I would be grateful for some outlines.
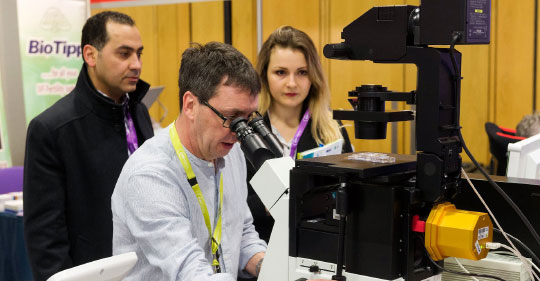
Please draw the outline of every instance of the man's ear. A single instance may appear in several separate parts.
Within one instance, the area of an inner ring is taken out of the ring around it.
[[[98,54],[98,50],[94,47],[91,45],[88,44],[83,47],[83,56],[84,60],[88,66],[93,67],[95,67],[97,59]]]
[[[196,114],[196,111],[198,103],[197,97],[191,92],[190,91],[186,91],[183,96],[182,111],[182,113],[187,115],[186,116],[190,119],[194,119]]]

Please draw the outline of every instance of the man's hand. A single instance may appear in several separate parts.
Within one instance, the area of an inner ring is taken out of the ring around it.
[[[265,254],[265,252],[260,252],[253,255],[253,256],[248,262],[245,268],[246,271],[253,276],[257,277],[260,271],[261,264],[259,262],[264,258]]]

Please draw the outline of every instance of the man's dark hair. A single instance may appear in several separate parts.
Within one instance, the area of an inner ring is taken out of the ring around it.
[[[186,91],[190,91],[197,97],[199,101],[207,101],[216,94],[216,89],[225,77],[227,79],[223,85],[238,87],[250,91],[251,95],[257,95],[261,88],[259,77],[252,65],[246,57],[233,47],[227,44],[216,42],[212,42],[202,45],[194,42],[192,47],[185,50],[182,55],[181,66],[179,72],[180,106],[181,111],[183,97]]]
[[[107,33],[106,24],[110,21],[117,23],[132,26],[136,25],[131,17],[125,14],[117,12],[111,11],[105,11],[97,14],[93,16],[88,19],[83,27],[82,31],[81,46],[81,50],[86,44],[93,46],[100,51],[110,38]]]

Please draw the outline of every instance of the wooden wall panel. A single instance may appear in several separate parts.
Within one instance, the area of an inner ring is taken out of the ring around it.
[[[159,67],[158,72],[158,84],[165,86],[164,91],[159,98],[161,106],[157,103],[153,106],[159,109],[158,115],[151,116],[157,121],[160,121],[161,126],[165,127],[174,121],[179,112],[178,72],[180,64],[181,52],[189,46],[189,4],[182,4],[178,5],[163,5],[157,6],[157,15],[158,13],[156,34],[167,34],[167,36],[158,36],[158,63]]]
[[[257,56],[257,29],[256,6],[256,0],[232,0],[232,45],[241,52],[255,65]]]
[[[178,55],[175,62],[176,67],[173,72],[169,74],[171,78],[174,77],[174,85],[170,85],[169,90],[162,103],[167,107],[168,111],[166,118],[161,124],[162,126],[166,126],[175,120],[179,113],[179,99],[178,74],[182,52],[190,46],[191,40],[191,21],[190,4],[180,4],[176,6],[177,14],[176,27],[177,33],[171,36],[176,39],[177,47],[173,52]],[[168,62],[172,64],[172,61]]]
[[[192,42],[205,43],[212,41],[224,42],[224,20],[223,1],[210,1],[208,2],[201,2],[191,3],[191,36]]]
[[[494,11],[497,15],[496,40],[493,42],[496,54],[494,64],[495,69],[494,102],[495,106],[494,111],[494,121],[497,125],[513,128],[521,119],[526,114],[532,112],[533,56],[534,22],[534,1],[520,1],[519,6],[510,1],[496,1],[496,5]]]
[[[534,111],[532,107],[530,112],[537,111],[535,112],[540,112],[540,20],[538,20],[537,27],[537,32],[535,35],[537,39],[537,43],[536,50],[537,54],[538,54],[536,58],[536,100],[534,106]],[[537,14],[538,14],[540,18],[540,5],[539,5],[537,10]]]
[[[302,0],[275,1],[271,0],[262,0],[262,11],[263,15],[262,20],[263,42],[277,28],[283,25],[290,25],[308,34],[311,38],[316,46],[319,45],[320,39],[319,21],[320,11],[320,5],[319,1],[312,0],[308,1]],[[305,3],[309,1],[309,5]]]
[[[327,43],[332,43],[331,30],[331,4],[332,0],[320,0],[319,3],[320,3],[319,30],[319,38],[318,48],[321,59],[321,64],[324,71],[328,76],[330,72],[329,69],[330,65],[329,60],[325,58],[322,51]]]
[[[460,123],[462,127],[462,134],[466,144],[477,161],[484,163],[489,163],[489,145],[487,135],[484,128],[484,123],[488,120],[489,114],[489,98],[488,94],[489,82],[489,67],[490,45],[468,45],[466,46],[458,46],[455,48],[462,53],[462,78],[463,76],[461,91]],[[471,162],[465,152],[462,153],[463,162]]]
[[[496,3],[492,3],[491,20],[491,32],[489,62],[489,69],[488,92],[488,121],[492,122],[495,118],[495,101],[496,77],[496,61],[497,54],[496,43],[498,39],[498,36],[496,31],[498,27],[498,2],[494,2]]]

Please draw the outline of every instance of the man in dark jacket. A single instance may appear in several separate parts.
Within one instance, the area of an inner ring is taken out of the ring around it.
[[[104,12],[90,17],[83,28],[81,45],[84,62],[75,89],[30,122],[28,129],[24,167],[24,229],[27,248],[35,280],[45,280],[55,273],[68,268],[112,255],[112,231],[111,196],[122,167],[128,158],[144,141],[154,135],[147,109],[140,101],[150,86],[139,78],[141,71],[141,54],[143,47],[139,32],[130,16],[115,12]]]

